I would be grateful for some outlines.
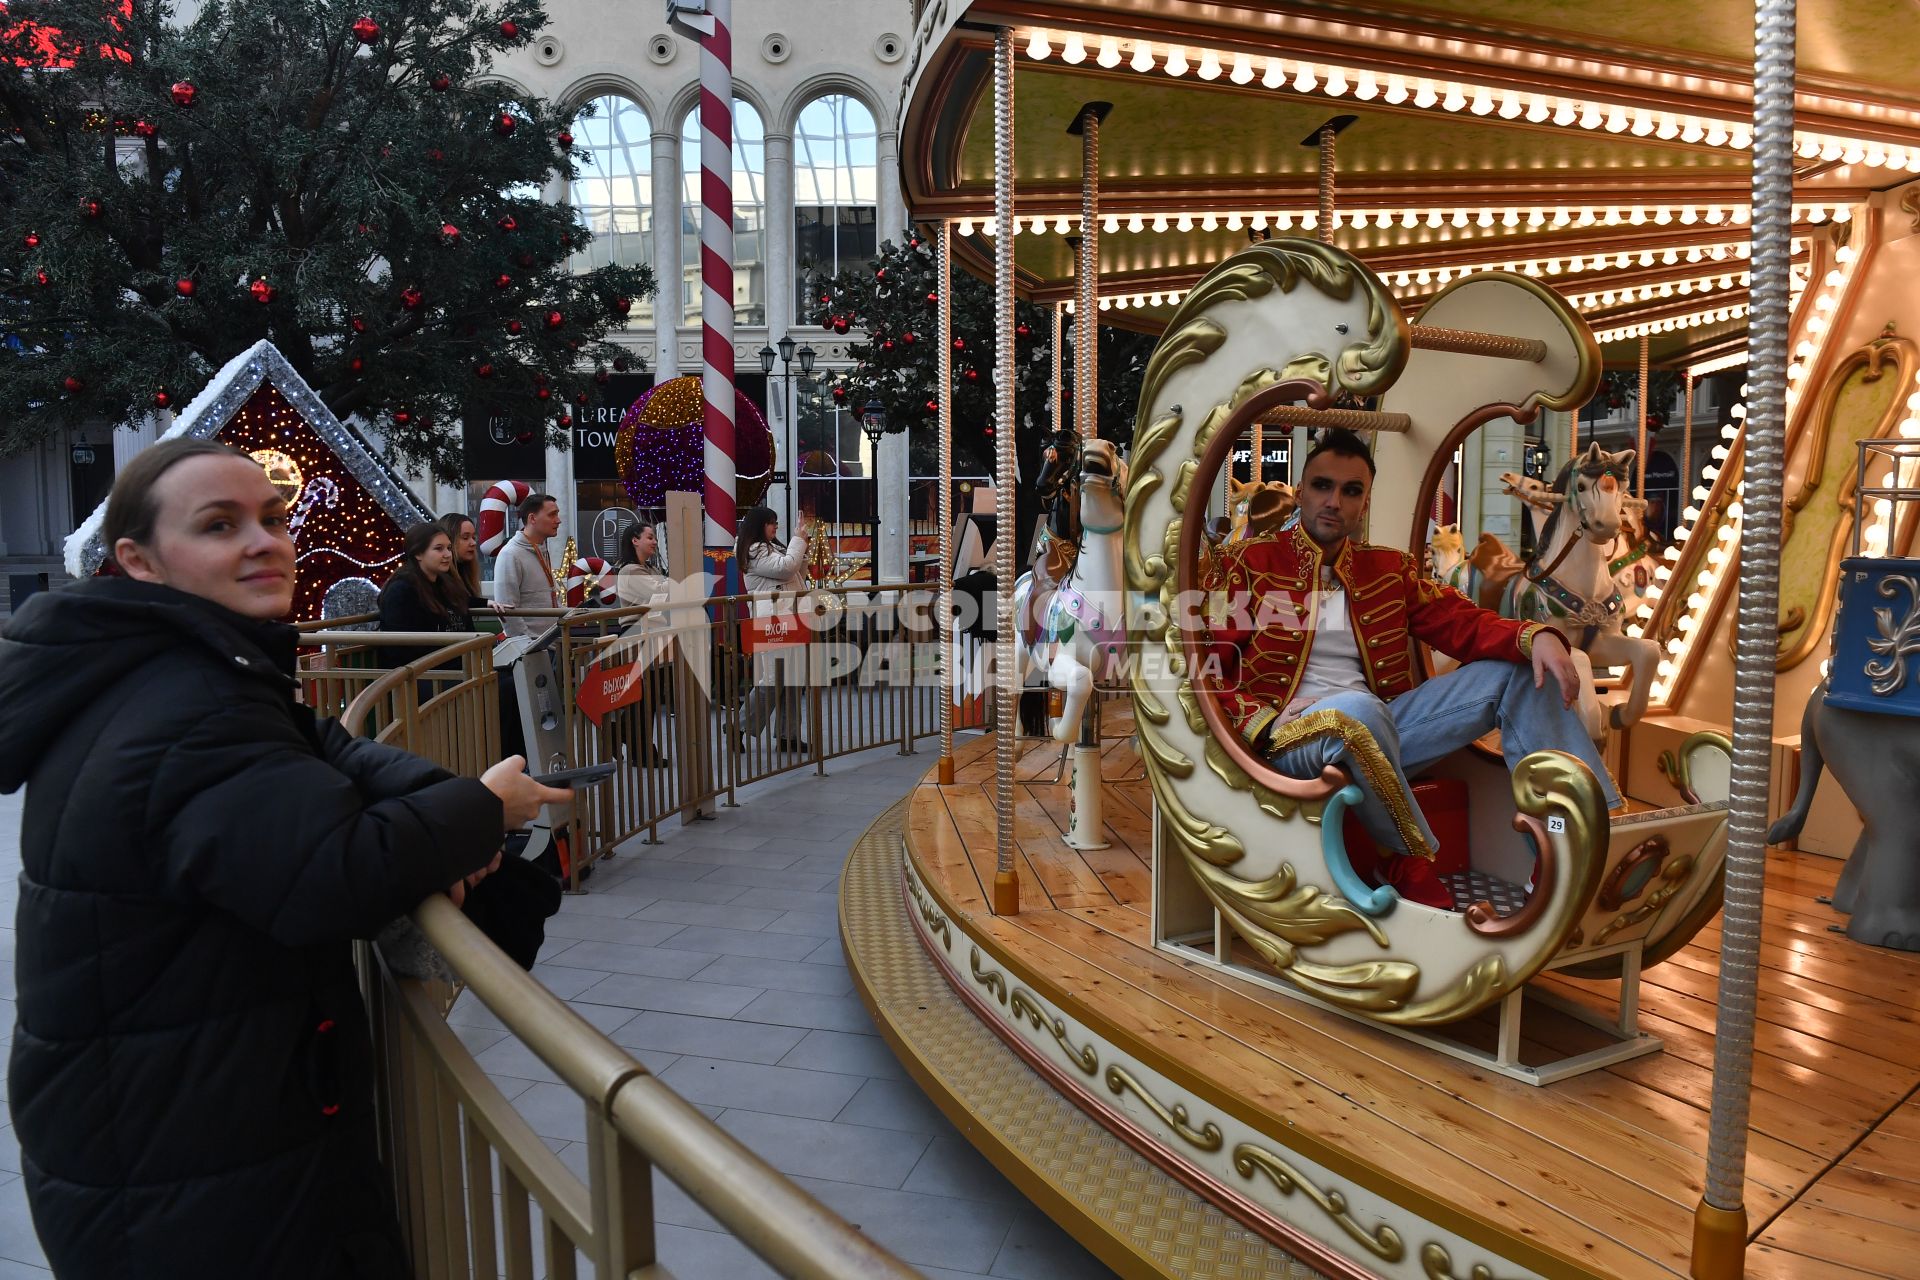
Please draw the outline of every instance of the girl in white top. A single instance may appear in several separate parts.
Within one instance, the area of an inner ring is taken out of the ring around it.
[[[808,545],[805,534],[797,534],[791,542],[783,544],[777,539],[778,515],[763,504],[755,507],[740,519],[736,553],[745,591],[751,594],[777,592],[792,598],[805,588]],[[756,737],[765,730],[770,716],[777,718],[778,748],[803,753],[811,749],[800,737],[799,682],[791,675],[782,676],[774,653],[756,655],[756,684],[742,711],[739,730],[742,737]],[[779,600],[769,598],[752,601],[753,617],[770,617],[783,608],[793,609],[793,599]]]

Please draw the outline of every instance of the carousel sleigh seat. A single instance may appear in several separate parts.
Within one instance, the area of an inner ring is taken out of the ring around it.
[[[1452,909],[1423,905],[1358,875],[1345,847],[1343,815],[1362,795],[1337,768],[1309,781],[1282,777],[1248,749],[1220,706],[1202,628],[1185,623],[1203,596],[1207,523],[1229,454],[1256,419],[1376,430],[1375,530],[1388,526],[1381,497],[1408,492],[1408,511],[1427,509],[1402,471],[1439,454],[1452,434],[1500,409],[1515,417],[1585,403],[1599,379],[1595,349],[1584,321],[1554,293],[1527,279],[1484,272],[1443,292],[1498,337],[1469,352],[1483,335],[1448,329],[1423,338],[1365,264],[1332,246],[1281,238],[1246,249],[1215,268],[1179,305],[1144,377],[1123,534],[1128,588],[1138,599],[1132,679],[1138,741],[1155,800],[1153,931],[1156,945],[1535,1084],[1658,1049],[1634,1024],[1639,969],[1675,950],[1717,910],[1726,832],[1726,766],[1720,742],[1690,741],[1685,753],[1693,794],[1654,812],[1608,815],[1599,781],[1571,754],[1540,750],[1509,769],[1469,748],[1431,771],[1464,787],[1466,846]],[[1522,1060],[1519,1025],[1529,982],[1548,971],[1621,979],[1619,1019],[1575,1005],[1574,1014],[1609,1029],[1614,1042],[1555,1061]],[[1481,400],[1437,421],[1422,416],[1431,397],[1402,400],[1424,411],[1398,414],[1351,408],[1391,389],[1413,359],[1453,363],[1435,385],[1476,387]]]

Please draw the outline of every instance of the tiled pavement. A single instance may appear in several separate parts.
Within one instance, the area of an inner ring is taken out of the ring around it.
[[[991,1168],[905,1076],[854,994],[837,937],[838,874],[853,840],[934,762],[929,752],[905,758],[885,748],[830,764],[827,778],[800,771],[744,790],[739,807],[688,828],[665,829],[659,846],[632,845],[597,870],[588,894],[565,899],[534,972],[547,986],[751,1148],[934,1280],[973,1276],[1068,1280],[1111,1275]],[[577,1171],[585,1170],[584,1113],[574,1096],[480,1004],[465,996],[449,1017],[456,1031],[540,1135]],[[660,1257],[680,1280],[746,1280],[773,1274],[664,1178],[655,1177]],[[0,1280],[48,1275],[29,1220],[10,1126],[0,1127]],[[0,891],[8,921],[15,901],[21,796],[0,797]],[[12,1028],[12,963],[1,965],[5,1028]]]

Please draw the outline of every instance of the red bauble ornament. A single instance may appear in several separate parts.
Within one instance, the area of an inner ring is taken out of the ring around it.
[[[560,149],[565,150],[571,149],[574,144],[574,135],[567,131],[563,130],[556,135],[556,142]]]
[[[402,409],[394,411],[391,415],[391,419],[394,425],[402,427],[408,426],[413,420],[413,416],[409,411]]]
[[[884,353],[891,353],[895,347],[893,340],[885,340],[880,345],[880,350]]]
[[[939,406],[938,401],[930,398],[925,404],[925,409],[930,415],[938,412]]]
[[[550,310],[546,315],[544,320],[545,328],[550,331],[560,329],[566,321],[563,313],[557,310]]]
[[[887,277],[886,268],[882,267],[875,270],[875,277],[876,281],[885,281]]]
[[[38,269],[35,274],[36,283],[41,287],[49,287],[52,283],[51,277],[47,271],[43,269]]]
[[[921,240],[914,238],[909,240],[909,248],[918,250],[921,246]]]
[[[511,286],[513,278],[510,274],[504,273],[497,275],[494,282],[496,289],[501,290],[506,290]]]
[[[566,233],[562,233],[559,238],[561,247],[566,248],[571,248],[572,242],[571,234]]]
[[[984,428],[983,434],[991,439],[995,434],[995,430],[991,425]]]
[[[832,299],[831,295],[821,295],[819,301],[820,305],[824,307],[831,305]]]
[[[837,334],[844,334],[849,331],[850,325],[848,319],[844,316],[837,316],[833,318],[832,327]]]
[[[629,368],[629,363],[623,355],[613,360],[613,369],[620,372],[624,372]]]
[[[536,372],[534,378],[536,385],[543,386],[547,385],[548,381],[548,377],[543,373]]]
[[[489,378],[493,375],[494,369],[491,363],[484,362],[477,365],[474,371],[477,376],[484,379]]]
[[[273,301],[277,294],[277,290],[267,282],[266,278],[262,277],[257,279],[249,286],[249,290],[255,301],[263,305],[267,304]]]
[[[977,369],[970,368],[965,370],[963,376],[965,380],[971,383],[979,381],[979,373]]]
[[[442,149],[438,148],[429,148],[426,154],[429,161],[436,164],[441,163],[444,159],[444,153]]]
[[[171,98],[175,105],[184,108],[192,108],[198,91],[191,81],[183,80],[172,84],[170,90]]]
[[[150,138],[157,135],[157,127],[145,119],[140,119],[135,121],[132,127],[135,134],[142,138]]]
[[[502,232],[511,233],[517,230],[517,220],[510,215],[506,215],[501,217],[496,224]]]
[[[571,429],[573,425],[573,419],[571,414],[561,417],[558,421],[558,426],[563,430]]]
[[[537,398],[544,401],[550,398],[551,394],[550,388],[544,386],[540,386],[535,389],[535,394]]]
[[[356,356],[350,360],[349,365],[350,371],[356,374],[363,372],[365,363],[363,358]]]
[[[1016,326],[1016,336],[1022,339],[1030,338],[1032,335],[1032,330],[1030,326],[1024,323],[1021,323]]]
[[[508,113],[500,113],[495,122],[495,129],[498,134],[503,137],[509,136],[516,130],[517,124],[515,117]]]
[[[837,400],[845,400],[847,393],[846,387],[837,386],[832,389],[833,398]]]
[[[363,45],[373,45],[381,36],[381,26],[369,16],[362,16],[353,22],[350,29],[354,37]]]
[[[963,337],[956,337],[953,341],[952,346],[954,350],[959,351],[965,350],[966,342]]]
[[[355,316],[350,319],[350,326],[353,332],[357,334],[364,334],[367,330],[367,324],[363,317]]]
[[[901,341],[907,345],[911,346],[917,342],[917,334],[910,331],[902,335]]]
[[[41,237],[35,232],[30,231],[23,237],[23,243],[27,249],[34,249],[40,246],[41,242]]]
[[[530,443],[534,438],[534,433],[529,430],[516,433],[516,440],[521,443]]]
[[[595,378],[596,383],[603,386],[609,382],[611,376],[606,370],[602,369],[596,371]]]
[[[363,235],[370,234],[373,229],[370,224],[360,221],[357,225],[358,234]]]
[[[581,407],[587,407],[590,403],[590,398],[585,392],[576,394],[575,403]]]
[[[76,376],[68,375],[63,380],[63,387],[68,394],[77,394],[84,389],[84,382]]]
[[[499,24],[499,32],[502,38],[509,41],[517,39],[520,34],[520,29],[515,21],[505,20]]]
[[[81,205],[82,216],[90,220],[97,220],[104,214],[104,207],[101,201],[92,197],[83,201]]]
[[[411,310],[417,309],[422,305],[424,298],[422,291],[415,287],[411,286],[402,290],[400,297],[401,304],[404,309]]]
[[[443,242],[449,245],[457,245],[461,239],[462,233],[459,227],[450,223],[444,223],[439,230]]]
[[[194,296],[196,289],[196,283],[190,278],[179,278],[174,285],[177,296],[184,298],[190,298]]]
[[[451,87],[452,81],[450,75],[443,72],[434,76],[429,83],[432,90],[436,92],[445,92]]]
[[[925,296],[926,304],[933,305],[938,304],[939,298],[937,291],[929,291]]]
[[[507,325],[507,330],[510,335],[520,335],[523,330],[523,324],[518,320],[510,320]]]
[[[169,407],[172,401],[170,394],[164,388],[153,393],[152,402],[156,408],[165,409]]]
[[[622,316],[627,316],[631,309],[631,299],[623,296],[617,296],[612,301],[611,305],[614,312]]]

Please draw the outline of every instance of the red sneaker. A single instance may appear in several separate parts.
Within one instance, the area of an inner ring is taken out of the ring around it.
[[[1456,910],[1454,896],[1439,875],[1432,861],[1418,857],[1389,855],[1382,858],[1381,873],[1384,882],[1394,888],[1402,898],[1427,906],[1449,911]]]

